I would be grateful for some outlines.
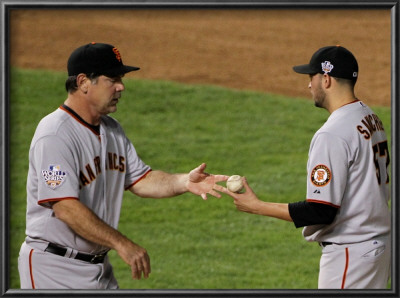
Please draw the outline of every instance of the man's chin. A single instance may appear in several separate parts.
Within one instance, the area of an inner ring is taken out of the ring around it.
[[[319,101],[314,101],[314,103],[315,107],[322,108],[324,108],[321,102]]]
[[[107,115],[105,114],[115,113],[117,110],[117,105],[112,105],[111,107],[110,105],[104,114]]]

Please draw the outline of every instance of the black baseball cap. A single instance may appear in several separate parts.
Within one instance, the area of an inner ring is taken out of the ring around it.
[[[316,51],[311,58],[309,64],[294,66],[293,69],[296,72],[302,74],[314,74],[318,73],[323,74],[327,74],[333,77],[346,79],[356,81],[358,77],[358,65],[357,61],[352,53],[344,47],[338,45],[336,46],[331,46],[323,47]]]
[[[135,71],[140,69],[139,67],[123,65],[121,55],[118,49],[112,45],[103,43],[98,43],[92,42],[75,49],[69,57],[67,67],[69,76],[79,75],[80,73],[89,74],[93,73],[97,75],[103,75],[111,77],[122,75],[131,71]]]

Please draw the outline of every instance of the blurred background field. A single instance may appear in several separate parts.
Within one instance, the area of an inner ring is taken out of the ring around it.
[[[295,5],[291,8],[281,9],[275,7],[257,8],[251,4],[223,9],[191,9],[165,4],[165,8],[145,9],[134,4],[124,9],[109,7],[86,9],[77,6],[73,9],[39,9],[24,7],[12,10],[10,14],[10,62],[12,66],[31,69],[46,69],[65,71],[67,58],[74,49],[90,42],[103,42],[115,45],[121,53],[124,63],[141,67],[140,71],[128,74],[127,77],[146,79],[165,80],[194,84],[209,84],[238,89],[252,90],[289,96],[309,98],[308,79],[293,72],[292,66],[308,62],[311,56],[318,48],[329,45],[341,45],[353,52],[359,61],[360,73],[356,88],[358,96],[368,104],[390,106],[391,82],[391,10],[380,8],[351,8],[338,5],[336,9],[318,9],[309,3],[306,8]],[[329,6],[331,1],[324,1]]]
[[[110,115],[120,122],[143,160],[154,168],[170,172],[186,172],[206,161],[208,172],[228,175],[237,174],[246,176],[250,184],[263,201],[292,202],[305,199],[306,167],[309,144],[314,133],[329,116],[325,110],[317,109],[310,100],[252,91],[243,91],[208,85],[194,85],[165,81],[125,78],[126,87],[115,114]],[[316,289],[320,249],[316,243],[307,243],[293,224],[270,218],[242,213],[236,210],[231,198],[225,195],[220,199],[209,196],[207,201],[190,194],[168,199],[143,199],[126,192],[121,213],[120,231],[147,249],[151,258],[152,272],[149,279],[137,281],[130,279],[130,270],[114,252],[109,253],[121,289]],[[26,181],[29,145],[38,121],[61,105],[66,97],[64,87],[65,73],[45,70],[26,70],[15,68],[11,71],[10,108],[10,238],[11,288],[19,288],[17,261],[19,248],[24,239],[26,200]],[[390,138],[391,111],[389,107],[372,106],[380,117]]]

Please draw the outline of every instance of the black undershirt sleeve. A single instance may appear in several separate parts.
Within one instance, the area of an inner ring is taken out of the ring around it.
[[[289,203],[289,212],[292,219],[296,227],[297,228],[311,225],[322,224],[328,224],[332,223],[336,215],[338,208],[328,205],[321,203],[310,202],[304,201],[293,203]]]

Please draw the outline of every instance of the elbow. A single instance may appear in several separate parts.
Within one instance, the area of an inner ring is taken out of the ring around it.
[[[64,221],[62,220],[66,217],[66,213],[68,213],[61,207],[59,202],[55,202],[57,203],[52,204],[52,209],[55,217],[58,219]]]
[[[60,220],[65,222],[67,218],[73,216],[74,210],[73,212],[74,209],[72,205],[73,204],[80,201],[76,198],[73,198],[69,199],[65,199],[53,202],[51,205],[55,217]]]

